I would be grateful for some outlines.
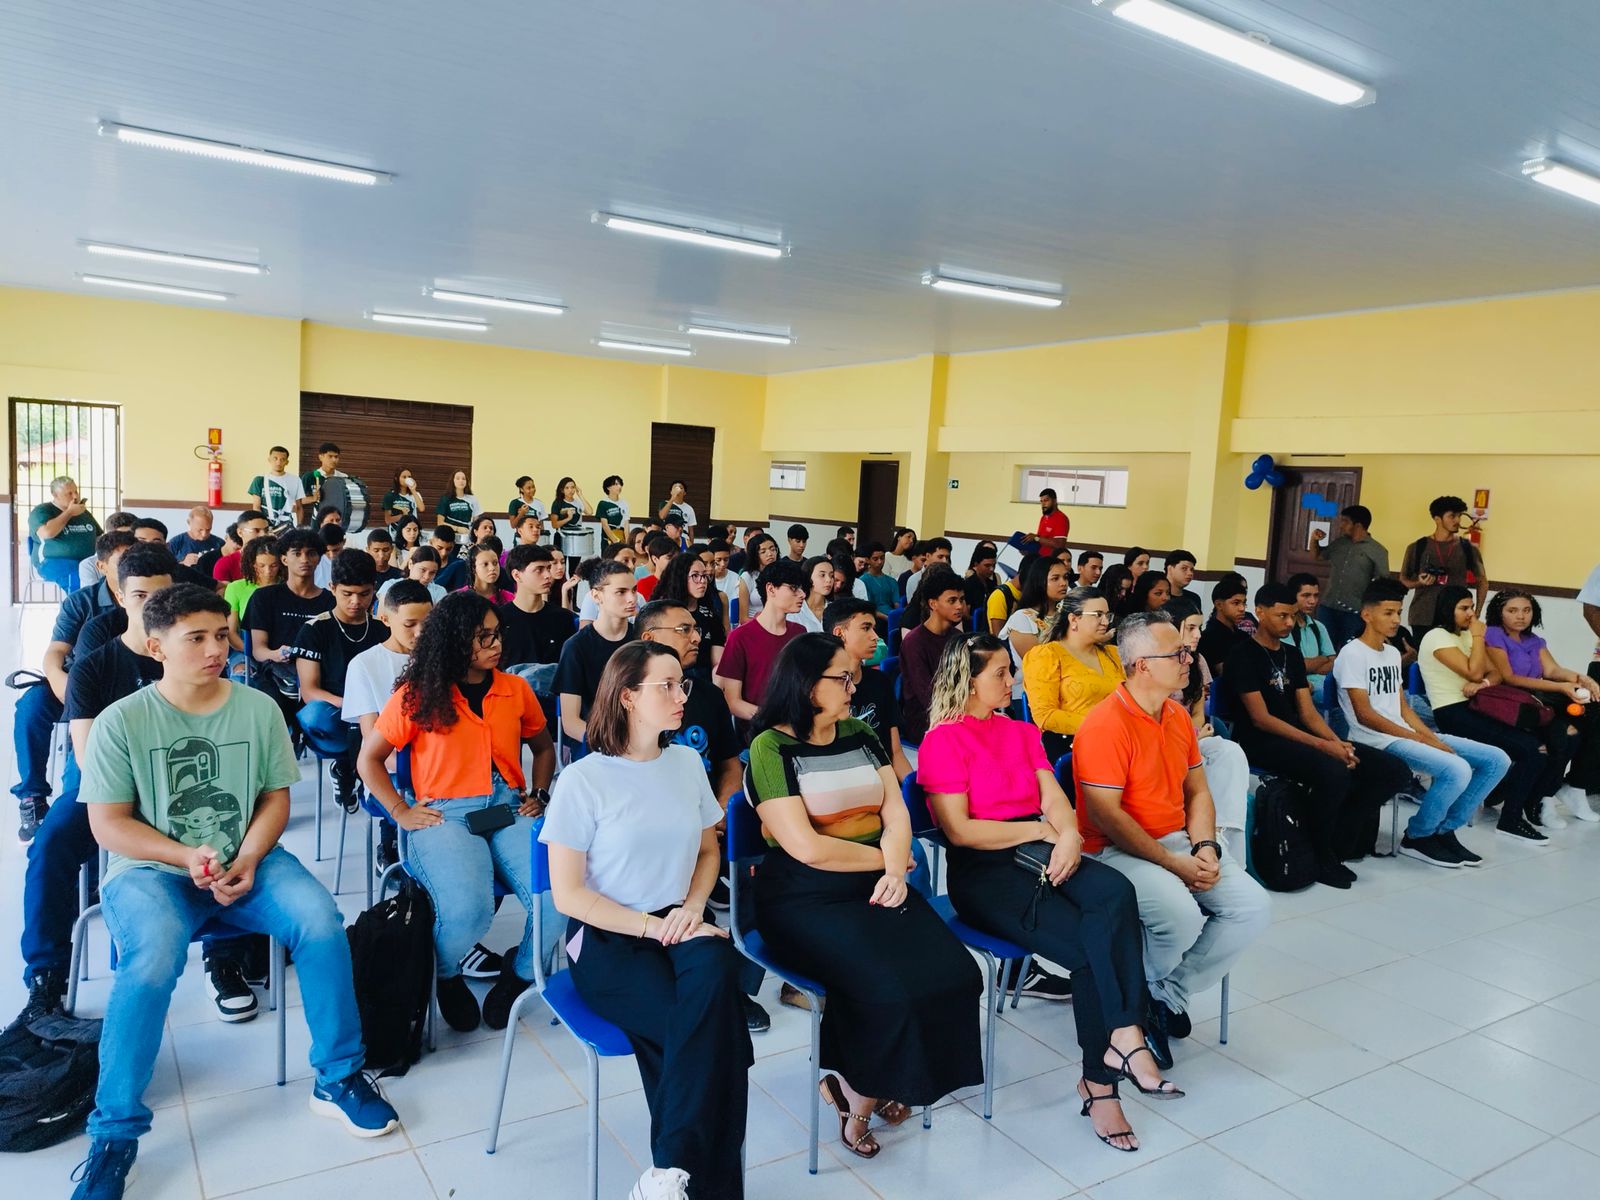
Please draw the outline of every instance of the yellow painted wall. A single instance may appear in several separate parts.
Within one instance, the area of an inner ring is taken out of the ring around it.
[[[191,447],[205,443],[208,425],[222,426],[229,461],[224,474],[225,500],[243,501],[250,476],[259,472],[267,446],[280,441],[292,447],[298,441],[299,327],[297,322],[145,302],[0,287],[0,397],[122,404],[123,495],[137,499],[198,499],[205,494],[205,467],[192,456]]]
[[[678,366],[664,367],[662,410],[658,419],[669,422],[715,426],[717,430],[713,467],[713,496],[697,502],[697,515],[744,523],[762,520],[767,515],[768,455],[760,448],[765,400],[764,378]],[[640,495],[649,476],[641,474],[639,486],[632,491]],[[665,497],[650,497],[652,505]]]
[[[767,456],[770,461],[806,463],[806,487],[800,490],[768,489],[767,512],[786,516],[794,516],[842,524],[855,522],[858,513],[860,455],[798,451],[790,453],[774,452]]]
[[[925,435],[933,359],[926,356],[914,359],[852,367],[790,373],[768,377],[763,444],[777,456],[803,451],[836,452],[845,444],[863,452],[911,450]]]

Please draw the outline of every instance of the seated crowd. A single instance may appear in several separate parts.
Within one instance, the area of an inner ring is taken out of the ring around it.
[[[1396,852],[1445,869],[1483,863],[1457,834],[1480,805],[1499,806],[1502,835],[1543,845],[1559,802],[1587,822],[1600,773],[1591,679],[1551,657],[1534,596],[1506,589],[1479,615],[1485,593],[1426,577],[1428,624],[1416,642],[1400,625],[1408,584],[1392,579],[1359,505],[1342,516],[1327,591],[1309,574],[1255,589],[1230,572],[1199,599],[1194,554],[1132,548],[1108,568],[1102,550],[1069,551],[1067,519],[1047,492],[1038,533],[1015,536],[1022,567],[1008,578],[994,542],[980,542],[958,572],[950,541],[904,530],[858,547],[848,525],[815,556],[804,525],[773,536],[698,524],[682,486],[637,530],[613,475],[597,508],[565,477],[548,512],[531,477],[517,479],[509,549],[458,471],[424,539],[424,501],[404,468],[380,504],[388,523],[349,545],[337,446],[302,478],[279,447],[250,491],[261,502],[216,538],[204,507],[170,540],[158,521],[114,513],[103,532],[65,479],[33,529],[63,601],[38,682],[18,699],[16,735],[27,864],[22,945],[30,1023],[62,1007],[81,872],[109,854],[97,887],[118,952],[80,1200],[118,1198],[152,1115],[145,1103],[168,1003],[192,939],[202,939],[210,995],[226,1021],[252,1019],[264,935],[283,943],[297,967],[311,1037],[312,1107],[363,1138],[389,1134],[401,1120],[369,1075],[342,917],[327,890],[280,844],[304,753],[329,762],[338,803],[384,814],[379,870],[398,860],[431,902],[437,1004],[452,1029],[506,1028],[515,1000],[565,953],[581,998],[629,1038],[651,1115],[651,1165],[635,1197],[740,1197],[750,1037],[771,1025],[756,997],[764,972],[729,941],[729,924],[760,930],[771,958],[821,987],[821,1088],[849,1154],[876,1157],[880,1131],[983,1077],[977,965],[932,902],[942,882],[960,920],[1071,973],[1013,962],[1006,985],[1041,1000],[1070,1000],[1083,1061],[1079,1111],[1113,1150],[1140,1147],[1119,1088],[1176,1100],[1171,1040],[1190,1035],[1194,999],[1219,982],[1271,919],[1268,892],[1245,865],[1252,775],[1285,778],[1299,790],[1318,884],[1349,889],[1353,863],[1377,852],[1381,809],[1406,794],[1418,803]],[[768,848],[733,913],[723,840],[729,804],[751,805]],[[496,885],[527,912],[519,941],[498,954],[481,945],[498,907]],[[48,744],[58,721],[71,729],[58,802],[49,805]],[[549,846],[551,899],[536,922],[532,837]],[[583,519],[598,520],[603,548],[568,571],[566,554]],[[1462,554],[1443,543],[1411,558],[1442,571]],[[929,871],[925,838],[949,847],[944,882]],[[1540,713],[1519,711],[1504,685],[1520,689]],[[782,1002],[808,1008],[808,996],[784,984]],[[67,566],[66,538],[93,553]],[[481,1002],[467,979],[493,980]]]

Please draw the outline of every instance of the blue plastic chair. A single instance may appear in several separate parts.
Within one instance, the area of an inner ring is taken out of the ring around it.
[[[1025,947],[982,931],[964,922],[956,913],[948,895],[936,895],[930,903],[959,942],[978,953],[985,966],[985,1000],[986,1020],[983,1117],[987,1120],[992,1118],[996,1041],[999,1014],[1005,1003],[1005,989],[1000,967],[1013,961],[1021,961],[1013,1003],[1015,1008],[1021,985],[1033,955]],[[914,835],[938,844],[944,842],[929,812],[925,792],[912,772],[902,784],[902,794],[908,809]],[[925,1114],[924,1127],[930,1124]]]
[[[899,679],[900,669],[900,660],[898,656],[889,655],[880,662],[877,669],[881,671],[893,684]]]
[[[544,822],[542,817],[534,822],[532,837],[532,887],[535,899],[533,919],[540,932],[537,952],[534,957],[535,983],[518,997],[510,1010],[503,1042],[500,1073],[489,1124],[486,1153],[495,1154],[519,1019],[534,998],[543,999],[554,1015],[581,1046],[586,1059],[588,1122],[587,1166],[589,1199],[597,1200],[599,1192],[599,1058],[604,1057],[630,1057],[634,1052],[623,1030],[594,1013],[578,993],[569,968],[547,975],[543,966],[546,950],[542,940],[542,908],[550,886],[548,848],[538,840]]]
[[[1058,758],[1053,767],[1058,782],[1075,810],[1077,801],[1074,780],[1071,767],[1072,755],[1070,751]],[[1220,985],[1219,1041],[1223,1045],[1228,1043],[1230,1004],[1230,976],[1226,975],[1222,979]]]
[[[900,649],[902,635],[901,624],[905,610],[905,604],[893,609],[886,615],[887,631],[887,643],[891,655],[898,656]]]
[[[1406,684],[1406,690],[1409,694],[1416,695],[1424,694],[1425,690],[1422,674],[1420,670],[1420,663],[1414,661],[1408,670]]]
[[[808,1173],[815,1175],[818,1169],[821,1071],[820,1060],[820,1030],[825,987],[776,961],[767,949],[759,931],[744,928],[740,921],[741,897],[753,870],[765,856],[767,846],[760,832],[760,821],[745,797],[752,785],[746,769],[745,791],[730,798],[726,812],[725,843],[730,885],[730,931],[735,944],[742,954],[802,993],[809,1001],[811,1084],[810,1092]]]

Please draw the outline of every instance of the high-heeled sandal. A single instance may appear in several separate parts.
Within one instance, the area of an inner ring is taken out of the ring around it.
[[[899,1101],[885,1099],[877,1102],[874,1111],[886,1125],[893,1127],[901,1124],[913,1115],[913,1109]]]
[[[1141,1052],[1150,1053],[1154,1060],[1154,1054],[1147,1045],[1141,1044],[1128,1053],[1123,1053],[1114,1046],[1108,1046],[1109,1052],[1118,1056],[1121,1060],[1120,1065],[1112,1068],[1118,1071],[1121,1078],[1131,1083],[1141,1095],[1163,1098],[1179,1098],[1187,1094],[1168,1079],[1162,1078],[1156,1088],[1147,1088],[1142,1085],[1130,1069],[1130,1062],[1132,1055]]]
[[[1112,1090],[1108,1095],[1096,1096],[1088,1092],[1088,1081],[1083,1078],[1080,1082],[1082,1090],[1078,1092],[1083,1101],[1080,1116],[1090,1117],[1092,1105],[1097,1102],[1120,1099],[1117,1083],[1110,1084]],[[1095,1130],[1096,1136],[1109,1147],[1120,1152],[1130,1153],[1139,1150],[1138,1146],[1117,1145],[1112,1139],[1117,1138],[1133,1138],[1137,1136],[1130,1128],[1105,1134]]]
[[[835,1110],[840,1120],[840,1140],[853,1153],[865,1159],[874,1158],[881,1150],[881,1144],[877,1142],[870,1128],[864,1128],[859,1137],[852,1141],[847,1132],[851,1122],[858,1122],[865,1127],[869,1125],[871,1117],[852,1113],[838,1079],[831,1073],[824,1076],[819,1083],[819,1089],[823,1097]]]

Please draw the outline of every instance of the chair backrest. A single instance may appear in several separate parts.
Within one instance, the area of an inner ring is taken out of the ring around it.
[[[918,781],[916,772],[912,771],[902,783],[902,795],[908,811],[913,835],[917,837],[929,836],[938,833],[937,825],[932,817],[925,790]]]
[[[1422,695],[1425,689],[1419,662],[1413,662],[1408,670],[1406,687],[1408,693],[1415,695]],[[1332,682],[1332,675],[1328,679]]]
[[[1322,706],[1327,711],[1333,711],[1339,707],[1339,688],[1333,675],[1329,674],[1324,679],[1323,685]],[[1410,680],[1408,677],[1408,691],[1413,690],[1410,685]],[[1415,663],[1412,670],[1415,671]]]
[[[905,610],[905,605],[893,609],[886,615],[887,633],[887,643],[891,655],[898,655],[902,636],[901,625]]]
[[[397,790],[404,792],[414,792],[411,768],[411,747],[407,746],[398,750],[396,754],[396,769],[394,774]]]
[[[1069,750],[1056,760],[1054,767],[1054,773],[1058,783],[1062,788],[1071,804],[1075,810],[1077,798],[1072,770],[1072,752]]]
[[[1021,698],[1021,706],[1022,720],[1027,723],[1031,724],[1035,723],[1033,717],[1025,688],[1024,687]]]
[[[739,609],[739,604],[737,595],[729,596],[728,605],[730,628],[738,625],[740,620]]]
[[[761,824],[753,806],[746,798],[755,795],[748,766],[746,765],[743,778],[744,790],[730,798],[725,816],[725,853],[730,867],[736,868],[753,866],[763,858],[768,848],[761,834]]]
[[[536,946],[534,961],[536,987],[542,991],[546,983],[544,965],[548,950],[543,943],[543,928],[542,910],[545,903],[553,903],[553,898],[547,897],[550,887],[548,846],[540,841],[545,816],[541,815],[533,820],[531,836],[531,858],[530,887],[533,894],[532,916],[535,930]]]
[[[898,656],[888,655],[878,664],[878,668],[892,683],[898,680],[900,669],[900,660]]]

